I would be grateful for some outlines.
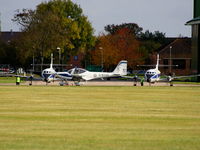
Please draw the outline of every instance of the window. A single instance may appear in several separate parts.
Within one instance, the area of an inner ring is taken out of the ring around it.
[[[85,69],[77,68],[76,68],[74,72],[74,74],[80,74],[86,72],[86,70]]]
[[[186,69],[186,60],[182,59],[177,59],[176,61],[176,59],[172,61],[173,69]],[[174,66],[177,65],[179,66]]]
[[[169,62],[168,59],[163,59],[163,65],[164,65],[164,69],[168,69],[168,66],[167,65],[170,65],[168,64]],[[165,66],[166,65],[166,66]]]
[[[77,61],[78,60],[78,56],[74,56],[74,60]]]

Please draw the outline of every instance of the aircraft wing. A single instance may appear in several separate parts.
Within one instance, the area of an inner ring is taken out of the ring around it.
[[[118,74],[113,74],[113,76],[118,76],[116,77],[120,76],[119,77],[122,75]]]
[[[86,80],[86,81],[94,79],[93,77],[84,76],[80,77],[84,80]]]
[[[95,77],[84,75],[76,74],[72,74],[73,78],[74,81],[78,81],[83,80],[88,81],[96,78],[93,78]],[[106,77],[105,76],[105,78],[106,78]]]
[[[88,80],[84,78],[78,74],[71,74],[72,76],[72,80],[75,81],[81,81],[83,79],[84,80]]]
[[[121,77],[129,79],[132,79],[136,81],[141,81],[141,78],[137,76],[121,76]]]
[[[86,80],[86,81],[94,79],[95,78],[93,78],[90,76],[77,74],[72,74],[73,78],[73,80],[78,81],[82,80]]]
[[[27,76],[14,74],[4,74],[4,76],[11,77],[17,77],[24,78],[30,80],[43,80],[43,78],[39,78],[32,76],[34,75]]]
[[[168,76],[164,78],[160,78],[159,81],[156,82],[167,82],[172,81],[172,77],[170,76]]]
[[[189,78],[196,77],[200,76],[200,74],[196,75],[192,75],[184,76],[178,76],[172,77],[172,80],[176,79],[185,78]]]
[[[16,77],[25,78],[29,78],[31,76],[26,76],[14,74],[7,73],[9,74],[3,74],[4,76],[11,77]]]
[[[181,76],[167,76],[164,78],[160,78],[158,82],[168,82],[172,81],[176,79],[186,78],[190,78],[200,76],[200,73],[199,75],[195,75]]]
[[[55,74],[55,78],[62,80],[71,80],[72,78],[73,77],[69,77],[68,75],[68,77],[64,75]]]

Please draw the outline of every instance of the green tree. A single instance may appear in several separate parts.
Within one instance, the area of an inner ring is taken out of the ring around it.
[[[13,20],[21,25],[22,35],[18,42],[18,48],[21,52],[20,55],[22,62],[25,58],[32,57],[33,53],[36,56],[49,57],[52,52],[57,53],[56,47],[60,47],[62,54],[76,53],[79,51],[84,51],[94,46],[95,42],[95,38],[93,35],[93,29],[90,22],[88,21],[87,17],[83,15],[83,12],[81,8],[70,0],[52,0],[48,2],[44,2],[37,6],[36,10],[31,10],[23,9],[22,11],[18,11],[15,15]]]
[[[104,27],[105,31],[106,31],[110,34],[114,34],[120,30],[125,28],[130,30],[128,31],[133,34],[134,34],[135,37],[139,37],[143,29],[136,24],[134,23],[122,23],[124,24],[117,25],[111,24],[113,25],[108,25]]]
[[[148,30],[147,29],[144,33],[142,30],[144,30],[136,24],[134,23],[125,23],[118,25],[113,25],[115,24],[105,26],[105,31],[108,32],[108,35],[115,35],[124,30],[125,29],[129,29],[126,31],[130,32],[125,36],[129,35],[129,37],[132,33],[132,36],[136,39],[140,41],[139,43],[138,53],[139,51],[140,55],[137,55],[137,60],[141,60],[138,62],[137,61],[138,65],[139,63],[143,63],[145,59],[146,64],[147,63],[149,62],[149,55],[162,46],[166,41],[165,34],[159,31],[151,32]],[[127,47],[126,49],[124,46],[124,51],[128,51],[126,52],[129,53],[129,56],[134,55],[136,54],[132,54],[130,50],[129,52]],[[113,45],[117,46],[119,42],[117,42]],[[133,62],[132,62],[132,65],[137,64]],[[133,43],[130,43],[126,45],[130,45]],[[125,41],[124,43],[126,43]],[[122,46],[122,43],[121,44]],[[142,58],[139,58],[140,57]]]
[[[146,62],[147,63],[149,63],[150,59],[150,55],[161,47],[166,42],[165,33],[159,32],[160,31],[150,32],[149,30],[145,30],[147,31],[141,33],[139,38],[141,42],[140,49],[140,51],[142,51],[144,55],[143,55]]]
[[[10,64],[11,66],[15,66],[19,65],[18,62],[16,55],[17,57],[17,51],[15,47],[14,43],[10,42],[11,43],[7,44],[4,42],[0,40],[0,64]]]
[[[165,37],[165,33],[164,33],[157,31],[153,32],[155,33],[148,31],[150,30],[146,30],[143,34],[143,31],[140,36],[140,39],[144,41],[152,41],[162,44],[164,43],[166,38]]]

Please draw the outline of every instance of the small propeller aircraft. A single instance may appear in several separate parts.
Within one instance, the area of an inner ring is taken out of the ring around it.
[[[127,75],[127,61],[123,60],[119,62],[119,63],[113,72],[91,72],[81,68],[74,68],[66,72],[56,72],[53,67],[53,54],[51,54],[51,59],[50,68],[47,68],[43,70],[41,74],[42,78],[38,78],[36,79],[38,80],[42,80],[46,82],[46,84],[56,80],[61,80],[60,85],[66,85],[68,84],[67,80],[72,80],[76,82],[75,84],[77,85],[81,85],[78,83],[82,80],[88,81],[89,80],[101,78],[101,79],[106,78],[115,77],[119,77],[125,75]],[[26,78],[31,81],[30,85],[32,85],[32,80],[36,78],[32,76],[34,75],[29,76],[15,75],[14,76],[19,77]]]
[[[53,54],[51,54],[51,61],[50,68],[47,68],[42,71],[41,75],[44,80],[45,81],[49,83],[50,82],[56,80],[56,75],[61,76],[62,76],[62,80],[67,80],[65,81],[73,79],[72,78],[72,76],[67,72],[56,72],[53,67]]]
[[[42,71],[41,75],[45,82],[48,83],[52,82],[53,81],[59,79],[56,77],[60,77],[58,78],[62,81],[62,85],[65,81],[67,85],[67,80],[72,80],[72,75],[70,73],[66,72],[56,72],[53,67],[53,54],[51,54],[51,61],[50,68],[47,68]]]
[[[101,79],[103,80],[104,78],[119,77],[127,75],[127,61],[125,60],[121,60],[123,61],[120,61],[116,67],[113,72],[93,72],[80,68],[74,68],[68,71],[68,72],[72,77],[73,75],[73,80],[78,81],[82,80],[86,81],[96,79]],[[56,76],[62,77],[62,75],[57,74]]]
[[[46,84],[56,80],[62,80],[62,82],[66,81],[67,83],[67,80],[71,80],[72,78],[72,76],[67,72],[56,72],[53,67],[53,54],[51,54],[51,59],[50,68],[47,68],[42,71],[41,76],[43,78],[38,78],[34,77],[31,73],[31,76],[22,75],[18,74],[14,75],[16,74],[5,74],[8,76],[12,76],[16,77],[25,78],[30,81],[30,84],[28,85],[32,85],[32,81],[35,80],[41,80],[46,82]],[[62,74],[62,78],[60,79],[59,77],[59,79],[54,76],[59,75],[61,76]]]
[[[161,78],[161,73],[158,68],[159,68],[159,53],[157,56],[157,63],[155,68],[154,69],[150,69],[145,72],[144,76],[144,80],[150,84],[157,82],[169,82],[171,87],[172,85],[173,87],[173,85],[172,81],[176,79],[185,78],[190,78],[200,76],[200,74],[196,75],[182,76],[172,76],[174,75],[165,76],[165,78]],[[134,85],[135,87],[137,85],[137,81],[142,79],[137,76],[131,77],[125,76],[126,78],[130,78],[134,80]]]

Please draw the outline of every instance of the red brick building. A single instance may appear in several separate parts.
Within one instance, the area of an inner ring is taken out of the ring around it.
[[[9,44],[11,41],[16,39],[20,36],[21,32],[15,32],[11,30],[10,32],[0,32],[0,40],[7,44]]]
[[[77,55],[71,56],[69,62],[67,63],[72,65],[69,67],[73,68],[76,67],[81,68],[85,67],[82,65],[82,62],[84,58],[84,54],[82,53],[78,53]],[[66,68],[69,69],[71,68]]]
[[[157,52],[160,54],[160,64],[166,65],[170,65],[168,66],[164,66],[159,68],[159,70],[165,74],[174,73],[177,75],[187,75],[192,74],[191,65],[192,61],[191,38],[178,38]],[[154,56],[154,60],[155,62],[155,58]],[[176,66],[177,65],[179,66]]]

